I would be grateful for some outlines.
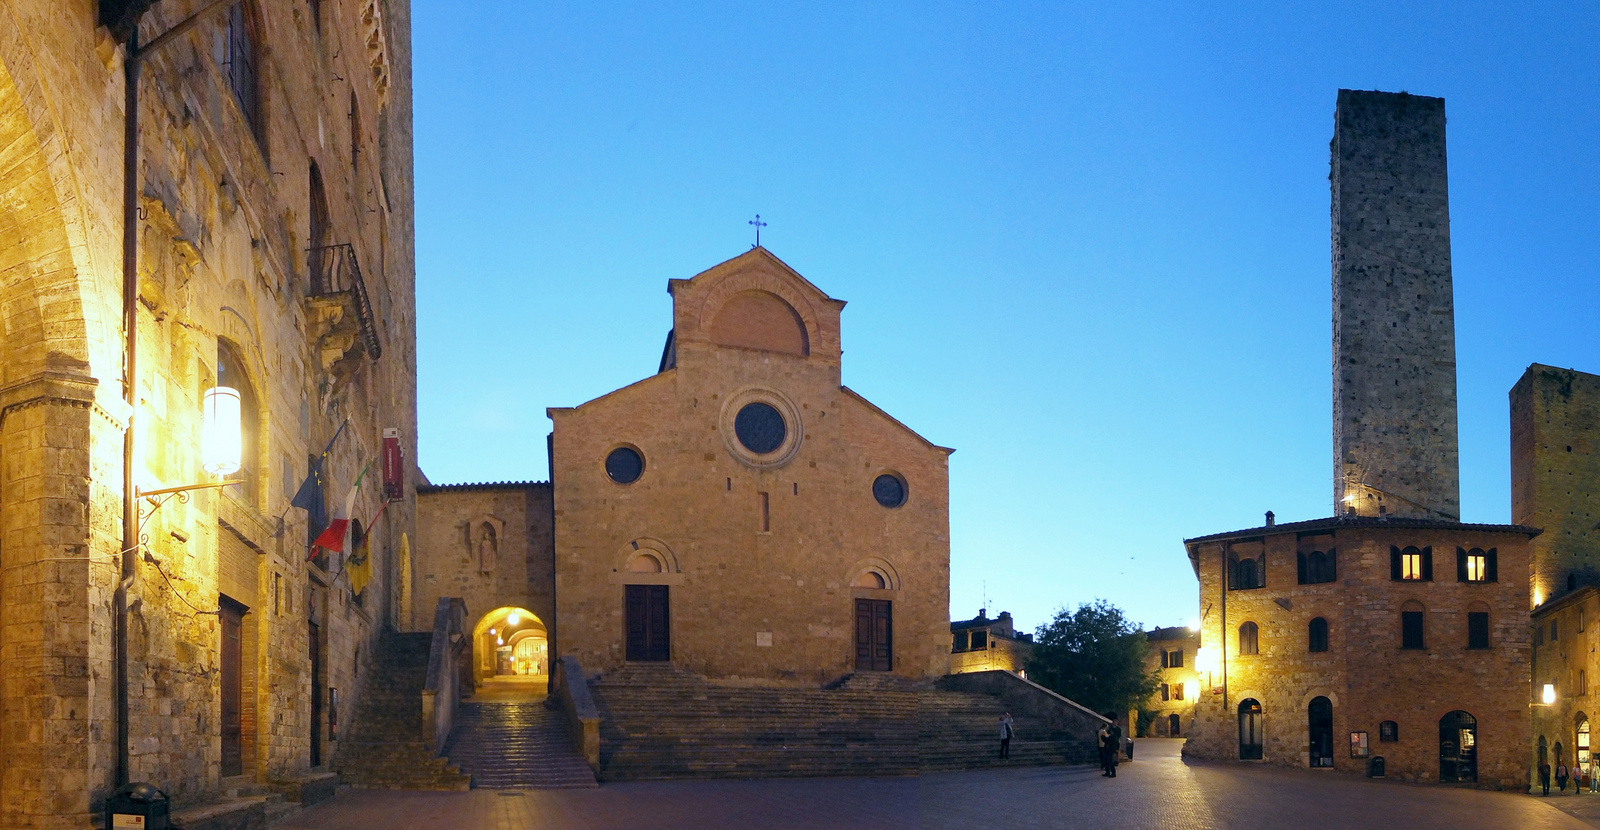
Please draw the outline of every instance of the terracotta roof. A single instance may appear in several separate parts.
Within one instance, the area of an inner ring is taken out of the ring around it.
[[[544,481],[501,481],[495,482],[461,483],[417,486],[416,491],[420,494],[447,491],[476,490],[515,490],[539,488],[549,488],[551,483]]]
[[[1337,516],[1299,522],[1277,524],[1185,539],[1185,545],[1288,533],[1347,528],[1377,528],[1451,530],[1519,534],[1531,537],[1540,534],[1542,530],[1525,526],[1504,524],[1477,524],[1425,519],[1401,518],[1380,519],[1376,517],[1350,516]]]

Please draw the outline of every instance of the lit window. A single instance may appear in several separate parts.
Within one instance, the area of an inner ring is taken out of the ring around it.
[[[1398,581],[1429,581],[1433,580],[1432,567],[1431,546],[1425,547],[1408,546],[1403,549],[1396,546],[1391,546],[1391,579]]]
[[[1457,560],[1458,582],[1497,582],[1496,550],[1492,548],[1486,551],[1480,548],[1465,549],[1457,547]]]
[[[1418,580],[1422,579],[1422,558],[1420,552],[1415,553],[1408,553],[1402,554],[1402,579],[1409,580]]]
[[[1172,685],[1172,700],[1184,700],[1184,684],[1180,683]]]

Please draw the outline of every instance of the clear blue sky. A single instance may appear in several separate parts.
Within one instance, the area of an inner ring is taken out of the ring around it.
[[[1508,391],[1530,361],[1599,372],[1600,8],[1591,3],[1104,3],[473,3],[414,0],[421,466],[435,482],[546,478],[546,407],[576,405],[655,372],[670,317],[666,280],[687,277],[749,248],[752,213],[769,220],[763,244],[833,296],[844,299],[845,382],[934,442],[959,449],[951,459],[952,613],[970,617],[987,597],[1030,630],[1058,608],[1105,596],[1149,626],[1194,618],[1197,594],[1182,538],[1257,525],[1268,508],[1286,522],[1332,514],[1328,145],[1337,88],[1401,90],[1447,98],[1464,519],[1509,521]]]

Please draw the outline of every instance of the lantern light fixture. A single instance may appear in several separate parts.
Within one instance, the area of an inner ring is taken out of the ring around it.
[[[1547,683],[1543,685],[1542,698],[1542,702],[1546,705],[1553,705],[1556,701],[1556,691],[1553,683]]]
[[[235,389],[219,385],[204,392],[201,443],[202,466],[210,475],[225,476],[241,469],[242,445],[242,407],[240,393]]]

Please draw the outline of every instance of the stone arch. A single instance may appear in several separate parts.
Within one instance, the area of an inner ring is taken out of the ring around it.
[[[866,557],[857,561],[850,569],[848,584],[854,588],[878,588],[897,591],[901,589],[901,579],[895,567],[888,560],[878,557]],[[883,582],[881,586],[865,584],[864,581],[873,577]]]
[[[641,536],[624,543],[619,549],[614,558],[614,571],[625,574],[679,574],[681,570],[676,555],[666,543],[656,538]],[[653,561],[661,570],[635,569],[648,561]]]
[[[1340,706],[1341,702],[1337,693],[1332,691],[1326,691],[1312,690],[1303,695],[1300,702],[1300,708],[1303,710],[1307,708],[1315,698],[1320,697],[1327,698],[1337,710]]]
[[[716,315],[734,296],[747,292],[759,292],[769,294],[785,303],[798,316],[803,327],[807,355],[813,355],[820,349],[826,354],[837,347],[823,342],[822,332],[815,306],[792,285],[792,281],[758,267],[730,274],[706,291],[698,312],[698,324],[703,336],[711,340]]]
[[[791,304],[770,291],[753,289],[739,292],[728,298],[715,312],[708,331],[711,340],[719,345],[786,353],[802,357],[809,356],[810,346],[805,323]]]
[[[548,628],[545,622],[526,608],[514,606],[503,606],[485,613],[474,626],[471,647],[472,676],[475,686],[481,686],[486,680],[500,676],[526,673],[504,665],[501,649],[514,649],[517,642],[532,637],[542,638],[548,643]],[[548,663],[539,667],[548,673]]]

